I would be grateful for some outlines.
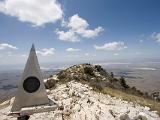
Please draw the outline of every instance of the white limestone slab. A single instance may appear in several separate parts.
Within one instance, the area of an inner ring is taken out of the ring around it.
[[[17,117],[21,116],[30,115],[34,115],[32,114],[47,112],[54,111],[56,111],[54,110],[58,108],[58,104],[57,106],[56,104],[51,106],[47,105],[49,106],[46,105],[42,106],[44,105],[40,106],[32,107],[27,107],[23,108],[18,112],[11,112],[7,115],[10,116]]]

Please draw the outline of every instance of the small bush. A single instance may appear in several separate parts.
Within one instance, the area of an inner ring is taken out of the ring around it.
[[[111,78],[114,78],[114,76],[113,72],[109,73],[111,74]]]
[[[93,89],[97,91],[98,89],[98,91],[102,91],[103,89],[103,87],[101,83],[97,82],[91,82],[90,85]]]
[[[51,77],[53,77],[53,75],[48,76]]]
[[[110,83],[114,83],[120,81],[116,78],[111,78],[109,79]]]
[[[95,65],[95,67],[99,73],[102,69],[102,67],[100,65]]]
[[[61,70],[58,74],[58,79],[61,79],[59,80],[66,78],[66,73],[62,71]]]
[[[84,67],[84,73],[90,75],[91,76],[95,76],[93,70],[93,68],[89,67]]]
[[[125,88],[126,89],[130,87],[127,85],[124,77],[122,77],[121,76],[120,81],[121,86]]]

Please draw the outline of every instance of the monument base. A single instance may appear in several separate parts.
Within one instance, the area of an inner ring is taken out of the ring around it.
[[[58,105],[56,104],[55,104],[51,106],[47,105],[49,106],[45,105],[32,107],[27,107],[23,108],[19,111],[15,112],[11,112],[7,115],[9,116],[12,116],[17,117],[24,116],[28,115],[26,116],[32,115],[36,113],[40,113],[54,111],[57,107],[58,109]]]

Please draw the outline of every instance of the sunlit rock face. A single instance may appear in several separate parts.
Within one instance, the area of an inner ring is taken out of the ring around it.
[[[106,95],[92,91],[92,88],[85,84],[82,84],[78,82],[72,81],[65,84],[57,85],[55,89],[49,90],[47,90],[48,97],[52,100],[56,102],[59,106],[55,111],[42,113],[38,113],[30,116],[30,120],[82,120],[132,120],[160,120],[160,118],[155,111],[150,111],[150,108],[140,106],[140,105],[118,99],[117,98]],[[0,110],[0,115],[1,120],[15,120],[17,119],[12,117],[7,115],[11,107],[13,99],[9,101],[3,104],[3,109]],[[7,107],[5,106],[10,105]]]

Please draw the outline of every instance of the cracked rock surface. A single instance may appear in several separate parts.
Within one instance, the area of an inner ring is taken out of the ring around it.
[[[150,111],[150,108],[146,107],[143,107],[137,104],[135,104],[131,102],[124,101],[120,99],[103,94],[92,91],[92,87],[91,89],[88,85],[86,85],[73,81],[71,81],[66,84],[58,85],[55,89],[51,90],[47,90],[48,94],[48,97],[59,105],[59,108],[58,108],[54,111],[47,112],[43,113],[39,113],[32,115],[31,115],[29,120],[160,120],[160,118],[155,111]],[[7,116],[8,113],[11,107],[13,100],[9,100],[2,104],[6,105],[4,104],[10,104],[9,106],[5,107],[2,108],[4,109],[0,109],[0,120],[16,120],[16,118],[11,116]]]

